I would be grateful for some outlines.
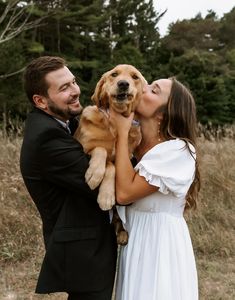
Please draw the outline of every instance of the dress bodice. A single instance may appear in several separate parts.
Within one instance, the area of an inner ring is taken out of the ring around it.
[[[148,183],[159,188],[156,192],[143,198],[137,200],[125,209],[125,207],[118,208],[119,214],[123,222],[125,223],[126,217],[126,213],[131,210],[144,212],[163,213],[161,212],[167,213],[173,216],[182,217],[184,209],[186,195],[190,186],[193,181],[195,172],[195,159],[196,155],[191,155],[195,153],[195,148],[191,145],[190,146],[192,153],[190,153],[184,141],[179,139],[175,139],[161,143],[155,146],[147,152],[135,167],[135,171],[139,173],[139,175],[145,178]]]
[[[171,214],[171,215],[181,217],[183,214],[184,209],[185,201],[184,197],[180,198],[176,197],[171,193],[165,195],[158,191],[141,199],[141,201],[137,201],[130,206],[131,209],[144,212],[155,213],[162,213],[160,212]]]

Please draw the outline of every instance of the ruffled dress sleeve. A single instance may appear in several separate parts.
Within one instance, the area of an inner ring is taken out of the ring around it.
[[[195,174],[195,160],[196,156],[194,147],[190,144],[190,148],[193,153],[193,157],[190,153],[184,141],[179,139],[164,142],[155,146],[146,153],[138,164],[136,165],[135,170],[149,182],[149,184],[159,187],[159,191],[164,194],[173,193],[177,197],[185,197],[191,184],[193,181]]]

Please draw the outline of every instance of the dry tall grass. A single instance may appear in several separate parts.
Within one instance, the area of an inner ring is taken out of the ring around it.
[[[232,137],[216,140],[212,137],[210,141],[201,137],[200,146],[202,184],[199,207],[196,212],[192,212],[186,216],[189,225],[196,256],[199,275],[200,299],[204,300],[235,299],[235,263],[234,259],[235,231],[234,193],[235,189],[235,165],[234,161],[235,153],[234,127]],[[5,138],[0,133],[0,223],[0,300],[18,300],[41,299],[62,300],[66,299],[64,293],[50,296],[34,296],[34,289],[44,250],[42,239],[40,218],[24,187],[19,170],[19,152],[22,138]]]

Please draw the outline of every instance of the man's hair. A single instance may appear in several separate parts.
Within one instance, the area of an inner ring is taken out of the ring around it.
[[[51,72],[63,68],[66,64],[65,60],[63,58],[52,56],[43,56],[33,60],[26,68],[24,73],[23,80],[24,89],[30,102],[34,105],[33,96],[33,95],[37,94],[43,96],[48,96],[48,89],[49,87],[47,82],[45,79],[46,75]]]

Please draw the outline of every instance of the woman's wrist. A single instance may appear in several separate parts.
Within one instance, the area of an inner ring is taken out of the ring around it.
[[[117,135],[119,140],[122,139],[123,140],[127,140],[128,139],[128,135],[129,135],[128,131],[127,131],[121,130],[123,131],[117,131]]]

